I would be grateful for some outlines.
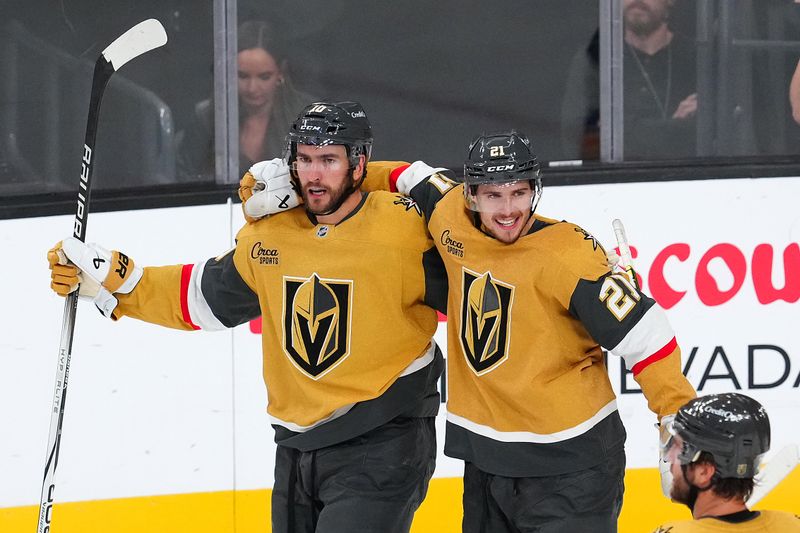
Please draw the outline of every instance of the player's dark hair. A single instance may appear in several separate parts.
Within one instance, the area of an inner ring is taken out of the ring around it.
[[[237,52],[252,49],[262,49],[272,56],[272,57],[279,66],[287,59],[287,49],[271,25],[265,21],[255,20],[243,22],[238,28],[238,41]]]
[[[715,473],[712,483],[713,483],[711,490],[718,496],[724,499],[739,499],[746,501],[752,493],[754,488],[754,480],[752,477],[746,478],[721,478],[718,473]],[[702,452],[698,459],[692,464],[697,464],[702,463],[716,466],[716,462],[713,454],[706,452]]]

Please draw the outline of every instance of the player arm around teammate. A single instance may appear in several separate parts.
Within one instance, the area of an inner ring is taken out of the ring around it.
[[[319,102],[306,107],[290,129],[285,169],[290,168],[289,188],[302,194],[304,207],[247,223],[239,232],[235,249],[199,264],[140,268],[126,255],[67,238],[48,253],[53,289],[67,295],[81,280],[81,292],[92,299],[107,317],[129,316],[177,329],[219,329],[233,326],[261,314],[263,364],[270,419],[277,444],[271,517],[274,531],[357,531],[408,532],[414,513],[424,497],[434,469],[436,453],[435,418],[440,402],[437,384],[444,365],[441,352],[432,339],[438,325],[435,308],[444,298],[446,283],[435,280],[436,252],[421,214],[393,193],[364,194],[360,190],[372,144],[371,126],[361,105],[353,102]],[[273,204],[281,210],[289,199],[275,196]]]
[[[580,321],[599,344],[624,359],[626,365],[642,389],[650,408],[659,419],[674,414],[679,406],[696,394],[681,372],[681,353],[674,333],[663,310],[656,302],[633,285],[625,274],[611,272],[608,255],[600,243],[580,228],[573,226],[578,235],[573,246],[564,246],[561,254],[552,256],[554,261],[563,263],[563,270],[571,273],[562,295],[564,306]],[[475,195],[470,194],[470,175],[503,174],[508,167],[521,174],[528,170],[527,163],[512,153],[499,150],[499,146],[479,146],[475,142],[469,151],[475,160],[465,166],[466,186],[460,184],[450,170],[430,166],[420,161],[409,163],[391,161],[371,163],[363,188],[370,190],[391,190],[406,194],[421,208],[429,224],[438,203],[449,193],[463,194],[473,209],[477,204]],[[531,187],[532,196],[527,196],[534,212],[541,193],[541,182],[538,178]],[[580,241],[591,240],[593,253],[587,254]],[[509,232],[486,216],[486,224],[498,226],[500,232]],[[440,247],[456,246],[440,236]],[[275,212],[274,208],[260,209],[259,216]],[[475,224],[483,224],[476,215]],[[260,180],[269,184],[271,177]],[[515,238],[522,234],[522,227]],[[471,185],[477,187],[479,180]]]
[[[662,309],[631,284],[611,273],[603,247],[589,234],[575,225],[534,214],[541,192],[539,164],[527,138],[516,132],[479,136],[470,146],[462,184],[446,171],[417,162],[410,165],[398,165],[379,175],[379,188],[396,187],[421,209],[448,274],[448,412],[445,454],[465,461],[464,531],[481,531],[481,524],[534,524],[557,531],[614,531],[622,497],[625,431],[617,411],[601,345],[622,356],[642,387],[651,408],[662,420],[695,394],[680,370],[680,350]],[[573,487],[574,491],[556,492],[552,487]],[[583,514],[567,510],[585,508]]]

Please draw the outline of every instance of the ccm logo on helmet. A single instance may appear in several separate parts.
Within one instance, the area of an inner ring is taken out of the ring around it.
[[[486,171],[489,172],[498,172],[503,171],[512,170],[515,168],[515,164],[509,164],[505,165],[500,165],[487,167]]]

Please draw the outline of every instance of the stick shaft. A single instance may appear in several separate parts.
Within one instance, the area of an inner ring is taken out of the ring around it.
[[[78,297],[78,289],[66,296],[58,354],[58,362],[52,406],[45,468],[39,508],[38,533],[49,533],[54,498],[55,482],[55,471],[58,463],[65,406]],[[102,55],[95,64],[85,138],[81,163],[76,210],[73,227],[73,235],[81,241],[85,240],[88,218],[94,158],[94,152],[101,100],[105,89],[115,69]]]
[[[85,242],[90,202],[91,185],[95,156],[95,146],[101,103],[107,85],[116,70],[133,58],[166,43],[167,38],[162,25],[154,19],[148,19],[131,28],[107,47],[96,61],[93,76],[77,196],[77,203],[73,227],[73,236]],[[55,483],[55,472],[59,455],[75,322],[77,309],[78,288],[66,297],[60,338],[54,395],[51,412],[47,451],[39,509],[37,533],[49,533],[54,499]]]

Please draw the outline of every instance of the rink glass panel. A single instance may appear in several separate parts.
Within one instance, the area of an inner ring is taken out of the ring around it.
[[[792,119],[788,101],[789,80],[800,56],[800,3],[774,0],[676,0],[670,13],[669,26],[693,51],[694,61],[672,65],[672,100],[679,99],[676,79],[691,79],[699,105],[690,125],[675,136],[689,147],[675,147],[658,136],[669,128],[656,125],[645,135],[632,127],[615,141],[600,134],[601,117],[623,116],[622,124],[628,127],[638,106],[627,85],[600,87],[600,73],[615,61],[623,67],[623,81],[639,74],[625,60],[623,46],[601,62],[603,39],[613,25],[600,15],[614,0],[587,2],[577,0],[513,1],[499,6],[458,2],[410,2],[247,0],[141,2],[120,7],[95,0],[55,7],[43,0],[10,0],[0,31],[0,62],[0,218],[73,212],[92,65],[102,49],[123,31],[144,18],[155,17],[166,26],[169,44],[129,63],[113,79],[105,96],[98,134],[94,208],[99,211],[160,206],[217,203],[235,195],[235,185],[243,169],[238,167],[238,115],[229,95],[236,90],[236,74],[229,69],[227,83],[220,83],[220,65],[236,60],[236,39],[220,40],[220,31],[232,37],[241,22],[266,19],[284,43],[288,68],[295,89],[310,98],[362,101],[375,129],[374,159],[420,159],[461,170],[467,145],[476,134],[513,128],[528,133],[551,181],[565,174],[586,181],[599,172],[610,182],[635,171],[638,179],[660,179],[699,164],[735,167],[745,162],[757,176],[797,173],[800,127]],[[205,133],[196,123],[198,105],[206,101],[230,114],[212,113]],[[599,94],[603,90],[622,91],[623,109],[600,108]],[[600,154],[614,141],[623,158],[602,160]],[[189,153],[207,153],[207,166],[187,165]],[[664,98],[662,81],[654,80],[654,90]],[[708,170],[708,178],[732,173]],[[577,161],[569,167],[548,162]]]

